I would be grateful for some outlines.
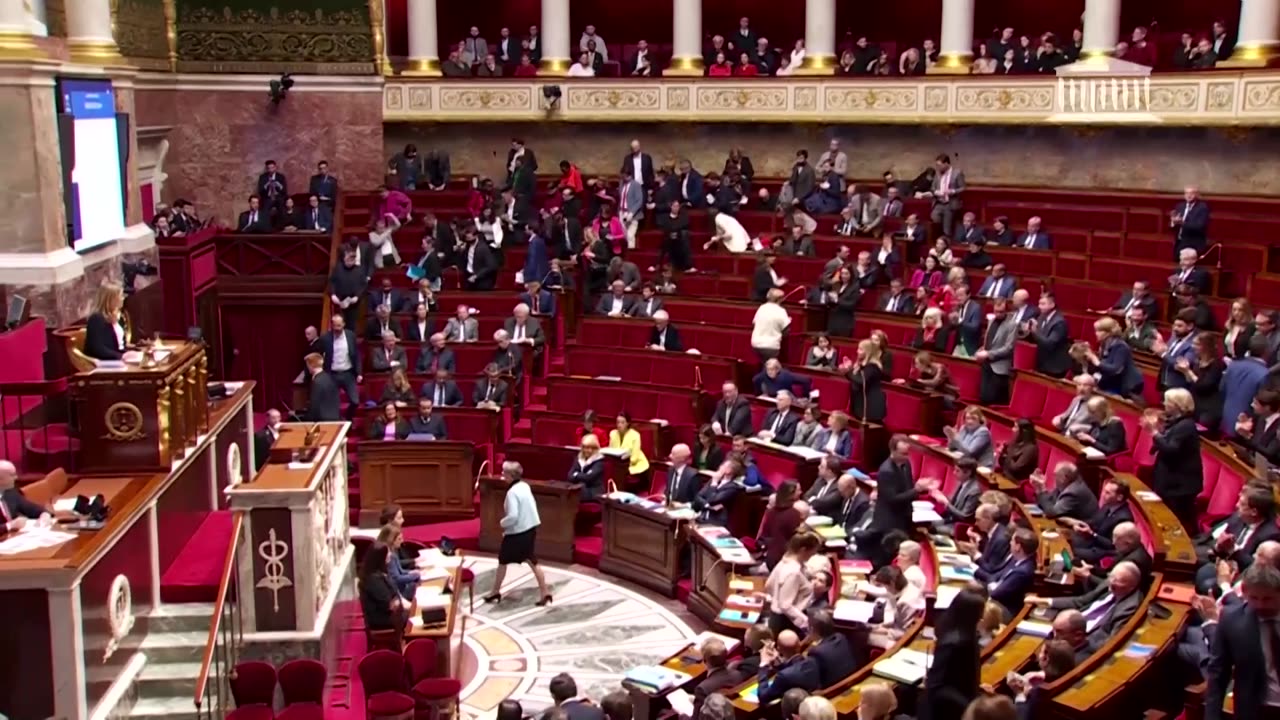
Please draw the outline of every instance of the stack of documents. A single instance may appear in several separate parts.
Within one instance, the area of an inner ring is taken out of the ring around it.
[[[704,631],[694,638],[692,642],[695,648],[700,648],[703,643],[710,639],[718,639],[723,643],[727,651],[731,656],[741,644],[741,640],[731,637],[709,631]]]
[[[624,677],[624,681],[653,692],[660,692],[688,681],[689,676],[682,672],[659,666],[638,666],[627,671]]]
[[[869,623],[876,605],[874,602],[841,598],[836,603],[833,609],[834,620],[845,622]]]
[[[928,501],[914,501],[912,508],[912,522],[915,524],[934,524],[942,522],[942,517],[938,514],[934,505]]]
[[[1050,636],[1052,632],[1052,626],[1050,623],[1037,620],[1023,620],[1016,626],[1016,632],[1037,637],[1046,638]]]
[[[932,661],[932,656],[924,652],[907,648],[902,648],[890,656],[877,662],[873,666],[873,674],[907,685],[914,685],[919,683],[923,680]]]

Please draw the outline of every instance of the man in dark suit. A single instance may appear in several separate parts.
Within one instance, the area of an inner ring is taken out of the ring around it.
[[[955,229],[956,236],[952,239],[955,244],[976,245],[980,246],[986,243],[984,228],[977,222],[975,213],[969,212],[965,212],[962,221]]]
[[[693,718],[699,718],[703,703],[711,695],[740,683],[740,676],[728,667],[728,653],[723,641],[716,637],[710,637],[701,644],[700,651],[701,659],[707,671],[705,677],[695,686],[693,694]]]
[[[877,498],[873,508],[873,516],[867,531],[867,539],[872,542],[871,552],[885,562],[890,559],[879,546],[882,537],[895,529],[906,533],[911,529],[912,503],[920,492],[927,490],[929,486],[925,480],[914,480],[909,459],[910,442],[906,436],[894,434],[889,443],[889,457],[880,465],[877,475]]]
[[[394,287],[391,278],[383,277],[380,283],[380,287],[370,291],[369,305],[374,309],[384,305],[392,313],[410,310],[404,306],[404,300],[403,293],[398,289]]]
[[[435,440],[446,440],[448,435],[446,425],[443,417],[433,413],[434,404],[432,398],[428,396],[422,396],[418,402],[418,414],[413,417],[410,422],[410,435],[432,435]]]
[[[1134,522],[1124,522],[1116,526],[1112,533],[1111,539],[1115,550],[1115,556],[1111,568],[1122,562],[1129,562],[1139,569],[1142,586],[1146,585],[1153,569],[1153,559],[1142,543],[1142,533]],[[1108,571],[1101,566],[1093,567],[1081,561],[1073,569],[1073,573],[1084,579],[1084,587],[1091,590],[1104,582]]]
[[[659,309],[653,316],[654,325],[651,330],[647,348],[655,350],[662,350],[674,352],[683,352],[684,350],[678,330],[669,324],[669,317],[667,311]]]
[[[529,306],[531,312],[535,315],[543,315],[550,316],[554,315],[556,310],[555,297],[551,292],[542,288],[541,278],[526,281],[526,292],[521,293],[518,297],[518,301]]]
[[[16,486],[17,472],[15,465],[7,460],[0,460],[0,526],[0,530],[7,532],[21,530],[29,520],[39,519],[41,515],[51,510],[42,507],[26,498]]]
[[[566,673],[560,673],[551,679],[549,686],[551,696],[555,705],[564,711],[569,720],[604,720],[605,716],[601,708],[585,697],[579,697],[576,684],[572,677]]]
[[[630,144],[630,151],[623,159],[620,174],[624,171],[630,172],[632,177],[640,181],[645,188],[653,187],[655,180],[654,169],[652,157],[648,153],[642,152],[639,139],[633,139]]]
[[[1086,520],[1093,517],[1098,511],[1098,499],[1085,481],[1076,465],[1069,462],[1059,462],[1053,470],[1054,476],[1054,488],[1049,490],[1043,473],[1038,470],[1031,475],[1030,481],[1036,492],[1036,504],[1049,519],[1064,517],[1079,520]]]
[[[1225,560],[1235,563],[1241,571],[1251,565],[1258,546],[1263,542],[1280,539],[1280,528],[1276,524],[1276,502],[1268,487],[1246,485],[1240,492],[1235,511],[1227,520],[1221,533],[1215,538],[1209,538],[1200,546],[1209,545],[1206,561],[1196,572],[1196,586],[1202,592],[1209,592],[1216,583],[1216,561]]]
[[[481,408],[499,408],[506,403],[508,387],[506,382],[500,379],[500,370],[497,365],[490,363],[485,369],[485,377],[478,381],[473,390],[472,400],[474,405]]]
[[[1039,316],[1030,322],[1028,330],[1029,337],[1036,345],[1036,371],[1054,377],[1063,377],[1071,367],[1069,348],[1071,343],[1065,317],[1057,310],[1056,301],[1052,293],[1044,292],[1038,302]]]
[[[1072,609],[1063,609],[1054,616],[1051,623],[1053,638],[1065,641],[1072,647],[1076,665],[1080,665],[1092,655],[1092,649],[1090,645],[1086,620],[1080,611]]]
[[[1202,254],[1206,248],[1210,213],[1208,204],[1201,198],[1197,187],[1186,187],[1184,193],[1184,198],[1170,214],[1170,225],[1175,231],[1175,253],[1187,248],[1193,249]]]
[[[1023,607],[1025,594],[1031,589],[1035,579],[1036,561],[1039,542],[1038,537],[1035,533],[1024,528],[1015,532],[1011,541],[1009,561],[1000,569],[993,573],[979,567],[975,572],[976,579],[986,585],[990,598],[999,603],[1013,616]]]
[[[257,183],[257,194],[262,200],[263,208],[268,215],[277,213],[283,208],[285,200],[288,196],[286,175],[277,171],[277,163],[273,160],[268,160],[264,165],[264,172],[260,174]]]
[[[910,315],[914,312],[914,295],[905,289],[903,282],[900,278],[894,278],[890,281],[889,290],[880,297],[877,303],[877,309],[882,312]]]
[[[522,359],[523,353],[520,346],[512,343],[510,335],[504,330],[500,330],[494,333],[495,348],[491,363],[497,367],[500,373],[511,375],[515,380],[519,381],[523,371]]]
[[[1052,248],[1050,236],[1041,229],[1041,218],[1036,215],[1028,219],[1026,232],[1019,237],[1016,247],[1035,250],[1048,250]]]
[[[853,475],[844,474],[837,481],[837,488],[841,502],[832,516],[833,523],[845,528],[847,536],[854,537],[856,532],[869,518],[872,505],[869,494],[865,492]]]
[[[361,357],[357,347],[356,334],[345,327],[345,322],[341,314],[336,314],[331,319],[331,329],[320,338],[324,363],[323,368],[337,386],[341,388],[346,395],[352,412],[360,405],[358,385],[363,381]]]
[[[809,645],[808,655],[817,663],[821,688],[831,687],[851,674],[861,666],[845,636],[836,631],[831,609],[822,608],[811,612],[810,618],[809,635],[815,640]]]
[[[341,262],[337,263],[330,277],[329,284],[330,299],[333,310],[342,314],[347,325],[354,327],[359,317],[360,300],[367,287],[368,273],[357,260],[357,252],[353,249],[344,249]]]
[[[1011,298],[1017,287],[1017,278],[1007,274],[1006,266],[1002,263],[997,263],[992,266],[991,273],[984,281],[980,288],[978,295],[984,298]]]
[[[781,362],[776,358],[772,358],[765,362],[764,369],[753,377],[753,383],[758,394],[765,397],[774,397],[783,390],[806,397],[812,386],[812,380],[808,377],[794,373],[782,367]]]
[[[1027,601],[1043,607],[1078,610],[1085,618],[1089,649],[1094,652],[1100,647],[1133,616],[1141,603],[1142,595],[1139,591],[1141,580],[1141,570],[1131,562],[1122,562],[1114,566],[1108,575],[1107,582],[1080,596],[1061,597],[1050,599],[1032,595],[1027,595]]]
[[[373,316],[367,321],[363,339],[370,342],[380,342],[386,333],[390,333],[398,338],[402,333],[399,323],[391,317],[390,311],[386,305],[377,305]]]
[[[1215,20],[1212,25],[1212,32],[1211,49],[1218,59],[1229,59],[1233,53],[1236,42],[1235,38],[1228,30],[1225,23],[1220,20]]]
[[[321,203],[318,195],[312,194],[308,200],[309,207],[304,211],[303,217],[302,230],[315,232],[326,233],[332,230],[332,210]]]
[[[677,170],[677,186],[680,201],[687,206],[695,208],[704,207],[706,203],[702,175],[695,169],[687,159],[682,159],[679,163]]]
[[[759,681],[758,692],[758,700],[762,706],[779,699],[791,688],[800,688],[812,693],[822,687],[820,671],[817,662],[811,657],[800,653],[800,639],[793,630],[784,630],[778,634],[774,645],[764,647],[761,653],[761,665],[757,676]]]
[[[311,377],[309,402],[307,412],[303,415],[308,422],[340,421],[341,417],[339,387],[330,373],[325,371],[326,358],[319,354],[311,354],[306,357],[307,367]]]
[[[441,369],[446,370],[451,373],[456,372],[456,359],[454,351],[446,346],[444,333],[433,333],[430,338],[430,346],[422,348],[419,354],[415,369],[419,373],[433,373]]]
[[[317,197],[321,205],[330,209],[330,217],[335,204],[338,192],[338,183],[336,177],[330,175],[327,161],[321,160],[317,166],[317,173],[310,178],[309,187],[309,194]]]
[[[496,259],[487,243],[479,242],[479,235],[473,230],[469,229],[465,236],[465,248],[461,253],[459,264],[462,271],[464,289],[474,291],[485,291],[494,289],[498,267]]]
[[[1189,285],[1195,288],[1202,295],[1209,295],[1211,288],[1211,277],[1208,271],[1197,265],[1199,258],[1199,251],[1192,247],[1185,247],[1178,251],[1178,266],[1168,278],[1169,288],[1174,290],[1183,285]]]
[[[1006,525],[1000,522],[999,508],[993,504],[983,503],[976,509],[974,525],[968,529],[968,540],[957,543],[957,546],[972,557],[976,564],[975,574],[980,571],[988,577],[994,577],[1011,559],[1011,544],[1009,531]]]
[[[621,280],[615,280],[611,283],[609,294],[603,295],[597,305],[596,310],[598,314],[614,317],[626,317],[632,314],[635,304],[635,299],[626,294],[625,283]]]
[[[711,425],[716,434],[739,435],[749,436],[753,434],[751,411],[748,400],[740,395],[736,384],[729,382],[725,382],[722,387],[722,398],[716,405],[713,413]]]
[[[1132,290],[1123,294],[1109,310],[1110,314],[1123,318],[1135,307],[1142,307],[1146,312],[1146,317],[1153,318],[1158,317],[1158,307],[1156,299],[1150,292],[1150,284],[1146,281],[1134,281]]]
[[[262,209],[259,196],[253,195],[248,198],[248,209],[240,213],[235,231],[242,233],[262,234],[271,232],[271,223],[269,213]]]
[[[396,334],[390,330],[383,332],[381,339],[381,346],[371,350],[370,364],[371,370],[375,372],[390,372],[397,369],[407,369],[407,358],[405,350],[397,344]]]
[[[817,477],[812,485],[803,497],[815,514],[830,517],[835,513],[839,511],[846,498],[842,497],[839,490],[839,482],[842,466],[838,456],[828,455],[820,461],[817,472]],[[766,429],[770,425],[766,421]]]
[[[1234,426],[1236,441],[1253,453],[1255,467],[1280,466],[1280,394],[1269,388],[1263,388],[1254,397],[1250,405],[1250,412],[1242,419],[1237,419]]]
[[[272,408],[266,413],[267,421],[263,428],[254,434],[255,469],[260,469],[266,464],[271,447],[278,438],[282,421],[282,416],[279,410]]]
[[[776,394],[776,407],[767,413],[758,436],[761,439],[786,447],[792,444],[799,419],[798,415],[792,411],[792,397],[790,391],[782,390]]]
[[[513,316],[504,320],[504,328],[508,335],[512,338],[512,342],[518,345],[528,345],[535,353],[541,353],[546,341],[546,336],[538,319],[530,316],[530,309],[528,305],[520,303],[513,309]]]
[[[1280,637],[1277,633],[1277,617],[1280,613],[1280,571],[1257,562],[1244,573],[1242,592],[1246,602],[1226,609],[1211,634],[1204,716],[1206,720],[1220,720],[1224,717],[1223,706],[1229,687],[1234,694],[1234,717],[1238,720],[1269,720],[1280,716],[1280,706],[1272,705],[1277,661],[1273,658],[1280,658]]]
[[[440,366],[435,372],[433,379],[425,383],[421,389],[420,396],[431,399],[434,407],[460,407],[463,403],[463,396],[456,382],[451,379],[449,370]]]
[[[1064,522],[1072,531],[1071,543],[1073,556],[1080,561],[1096,566],[1100,565],[1104,557],[1114,556],[1116,552],[1112,537],[1115,528],[1122,523],[1132,522],[1132,512],[1128,504],[1130,488],[1123,479],[1111,478],[1102,484],[1098,510],[1088,519],[1064,518]]]
[[[967,285],[962,285],[955,290],[954,297],[954,308],[951,320],[956,328],[957,337],[956,354],[965,357],[974,357],[982,343],[982,333],[983,311],[981,303],[972,301],[970,297],[970,291]]]
[[[682,443],[674,446],[670,454],[670,464],[667,474],[667,480],[664,495],[667,505],[675,503],[691,505],[700,488],[700,481],[696,471],[690,464],[691,452],[688,446]]]

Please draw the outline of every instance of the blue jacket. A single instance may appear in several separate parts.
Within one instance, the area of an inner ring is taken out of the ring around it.
[[[778,391],[783,390],[802,397],[807,396],[812,387],[812,382],[809,377],[797,374],[783,368],[775,378],[770,378],[764,370],[754,375],[753,384],[759,394],[769,397],[776,397]],[[798,386],[802,392],[795,392]]]
[[[420,575],[416,570],[412,571],[405,570],[398,554],[393,552],[389,554],[391,559],[388,568],[390,578],[402,596],[408,600],[413,600],[417,585],[420,581]]]
[[[1009,562],[995,573],[990,573],[980,568],[976,570],[975,577],[987,585],[991,599],[998,602],[1012,613],[1016,613],[1023,606],[1026,593],[1030,591],[1034,582],[1036,562],[1034,558],[1029,557],[1017,562]]]
[[[546,242],[541,235],[533,234],[528,243],[527,258],[523,270],[525,282],[536,280],[541,282],[550,271]]]
[[[814,659],[804,655],[796,655],[786,661],[777,672],[770,676],[768,668],[761,668],[759,675],[758,702],[761,706],[780,699],[791,688],[800,688],[812,693],[821,688],[821,677],[819,668]]]
[[[1223,413],[1220,427],[1223,434],[1227,436],[1235,436],[1235,422],[1241,413],[1250,413],[1252,400],[1266,380],[1268,368],[1263,360],[1247,357],[1232,362],[1225,370],[1220,386],[1220,392],[1223,398]]]
[[[1126,342],[1117,338],[1111,338],[1100,350],[1097,371],[1099,375],[1098,388],[1101,392],[1128,397],[1141,394],[1144,383],[1143,375],[1135,366],[1130,348]]]
[[[846,430],[841,433],[835,445],[835,454],[842,458],[849,458],[852,452],[852,436],[850,432]],[[823,427],[815,436],[811,448],[815,450],[824,451],[829,440],[831,433],[830,429]]]
[[[1167,342],[1168,348],[1164,354],[1161,368],[1160,381],[1163,389],[1178,388],[1190,389],[1190,383],[1182,373],[1176,370],[1176,363],[1179,358],[1184,358],[1190,363],[1194,364],[1196,359],[1193,341],[1196,333],[1192,332],[1179,342],[1171,335]]]

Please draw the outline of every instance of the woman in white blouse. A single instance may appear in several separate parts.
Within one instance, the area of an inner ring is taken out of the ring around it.
[[[805,58],[806,52],[805,43],[803,39],[798,39],[784,67],[779,68],[776,74],[779,76],[786,76],[793,75],[801,66]]]
[[[496,249],[501,247],[504,237],[502,222],[498,219],[492,206],[487,206],[481,212],[479,216],[474,219],[476,229],[489,245]]]
[[[910,584],[923,593],[926,588],[927,580],[923,570],[919,566],[923,547],[917,542],[912,540],[906,540],[899,545],[897,556],[897,567],[902,571],[904,576]]]
[[[767,622],[775,637],[784,630],[791,629],[804,636],[809,623],[806,611],[813,601],[812,586],[806,572],[806,564],[822,547],[822,540],[814,533],[802,531],[793,536],[787,544],[786,552],[767,578],[764,588],[769,610]]]
[[[401,227],[400,221],[393,214],[388,214],[376,220],[373,228],[368,234],[370,246],[373,253],[373,263],[376,268],[390,267],[399,264],[401,260],[393,238],[393,233]]]

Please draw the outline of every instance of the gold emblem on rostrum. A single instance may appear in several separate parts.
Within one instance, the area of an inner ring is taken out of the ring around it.
[[[105,413],[104,421],[107,431],[105,438],[123,442],[138,440],[144,436],[142,411],[135,404],[124,402],[119,402],[110,406]]]

